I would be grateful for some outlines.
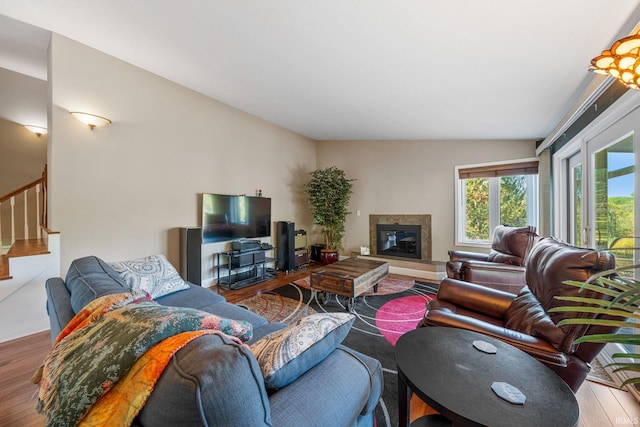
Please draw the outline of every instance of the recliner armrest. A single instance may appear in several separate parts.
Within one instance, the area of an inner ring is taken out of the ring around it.
[[[461,280],[465,279],[463,275],[462,266],[463,261],[471,260],[482,261],[487,261],[488,257],[487,254],[455,250],[451,250],[448,252],[450,259],[446,264],[447,277],[456,279]]]
[[[451,261],[477,260],[478,261],[488,261],[488,254],[465,251],[455,250],[449,250],[448,253]]]
[[[556,349],[543,339],[520,332],[508,329],[501,325],[491,323],[464,314],[460,314],[442,307],[437,307],[432,310],[428,310],[425,316],[418,326],[421,327],[427,326],[450,327],[469,330],[476,332],[498,339],[524,351],[535,358],[552,366],[563,367],[567,366],[567,355]]]
[[[461,274],[461,278],[465,281],[486,286],[507,290],[507,285],[526,286],[526,268],[522,266],[480,261],[468,260],[462,262],[460,269]]]
[[[440,283],[437,298],[439,300],[449,302],[475,312],[481,313],[499,319],[503,319],[506,312],[516,296],[516,295],[472,283],[454,279],[446,278]]]
[[[506,274],[523,274],[526,270],[524,266],[520,266],[514,265],[483,261],[473,260],[466,260],[462,262],[463,267],[469,269],[491,271],[496,271],[503,272]]]

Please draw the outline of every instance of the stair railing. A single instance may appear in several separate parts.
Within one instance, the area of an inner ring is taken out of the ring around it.
[[[41,178],[33,181],[6,195],[0,197],[0,245],[3,241],[3,227],[2,214],[10,214],[10,241],[12,245],[17,238],[16,227],[16,201],[22,197],[24,206],[22,225],[24,229],[23,234],[24,239],[32,238],[30,230],[29,210],[30,208],[29,202],[30,194],[34,194],[35,206],[35,227],[36,231],[34,237],[38,239],[42,238],[42,234],[41,227],[47,227],[48,216],[47,213],[47,165],[45,165]],[[5,207],[8,201],[8,208]]]

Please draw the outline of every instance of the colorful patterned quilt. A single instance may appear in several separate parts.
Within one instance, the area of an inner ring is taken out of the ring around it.
[[[37,411],[47,416],[47,426],[89,425],[94,426],[130,425],[149,397],[156,382],[173,355],[190,341],[205,334],[221,334],[230,336],[240,345],[252,337],[252,326],[247,322],[224,319],[209,313],[193,309],[163,306],[155,303],[144,291],[103,296],[96,299],[79,312],[61,333],[45,360],[41,369],[34,376],[34,382],[40,384],[37,406]]]

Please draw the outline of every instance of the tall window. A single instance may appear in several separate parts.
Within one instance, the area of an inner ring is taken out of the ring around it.
[[[538,164],[537,160],[506,163],[456,167],[456,173],[458,182],[457,189],[456,239],[458,244],[474,244],[485,245],[490,243],[491,232],[497,225],[502,224],[513,226],[538,225]]]

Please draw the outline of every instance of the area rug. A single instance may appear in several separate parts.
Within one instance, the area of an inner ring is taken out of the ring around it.
[[[316,313],[315,309],[311,307],[306,307],[305,296],[301,288],[297,288],[298,294],[297,298],[286,297],[280,294],[276,291],[257,295],[241,301],[236,304],[264,317],[271,323],[278,322],[290,324],[299,318],[303,315]]]
[[[434,298],[437,291],[437,284],[424,281],[416,281],[400,275],[389,274],[379,285],[378,293],[368,292],[363,296],[358,298],[355,309],[356,320],[350,332],[343,343],[347,346],[377,359],[382,363],[384,374],[384,389],[382,398],[376,409],[376,427],[398,426],[397,375],[394,346],[399,337],[404,333],[415,328],[424,315],[426,302]],[[271,292],[257,295],[239,302],[238,304],[265,317],[271,322],[292,323],[300,317],[317,312],[341,312],[345,310],[345,298],[333,295],[325,304],[318,304],[315,300],[308,304],[310,293],[308,277],[284,286]],[[592,369],[587,379],[611,387],[619,387],[597,359],[592,362]]]
[[[621,385],[614,380],[606,369],[601,362],[597,356],[591,363],[591,370],[587,376],[587,380],[604,385],[610,387],[618,388]]]
[[[342,344],[379,360],[383,366],[384,376],[384,389],[381,401],[375,411],[377,427],[398,426],[397,375],[394,346],[401,335],[415,328],[424,315],[426,303],[437,294],[437,284],[413,280],[405,276],[390,274],[378,284],[378,293],[371,291],[358,298],[354,310],[356,321]],[[238,304],[273,321],[291,323],[300,317],[313,312],[346,312],[346,298],[332,294],[322,305],[315,300],[309,302],[310,292],[307,278],[266,293],[257,295],[239,302]]]

